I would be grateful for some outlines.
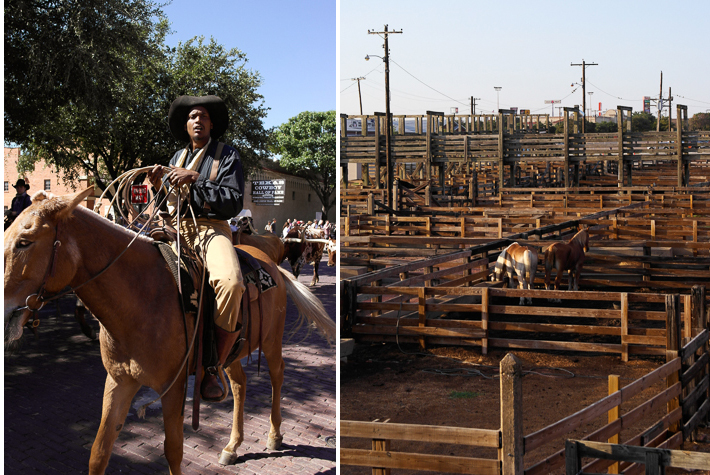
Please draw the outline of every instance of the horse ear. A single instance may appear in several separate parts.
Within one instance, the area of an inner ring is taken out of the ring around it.
[[[93,185],[84,190],[73,194],[70,194],[59,197],[61,200],[63,205],[61,211],[59,211],[58,216],[60,219],[64,219],[71,215],[75,208],[89,196],[93,195],[94,189]]]

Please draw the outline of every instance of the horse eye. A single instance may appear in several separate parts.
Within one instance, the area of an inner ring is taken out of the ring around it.
[[[29,247],[32,243],[33,242],[26,240],[22,239],[18,241],[17,246],[19,248],[24,248]]]

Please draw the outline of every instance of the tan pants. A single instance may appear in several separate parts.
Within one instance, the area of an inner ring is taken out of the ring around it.
[[[216,293],[215,323],[221,328],[231,332],[235,331],[238,320],[242,296],[245,290],[245,285],[231,238],[231,230],[228,224],[224,221],[201,218],[197,220],[197,229],[191,219],[181,220],[181,234],[187,241],[201,256],[204,252],[205,265],[209,274],[209,281]]]

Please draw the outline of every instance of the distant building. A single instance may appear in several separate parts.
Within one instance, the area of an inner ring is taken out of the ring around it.
[[[17,165],[20,155],[20,148],[14,147],[5,147],[3,168],[4,176],[4,209],[9,209],[12,201],[16,194],[15,188],[13,186],[19,178],[24,178],[31,188],[27,192],[31,197],[36,191],[44,190],[52,193],[56,195],[62,195],[72,193],[86,188],[90,185],[87,176],[81,176],[78,181],[69,183],[65,181],[63,174],[58,172],[50,166],[41,161],[35,164],[35,171],[20,175],[17,170]],[[93,209],[96,197],[89,197],[83,205]],[[105,199],[105,205],[108,206],[108,201]]]

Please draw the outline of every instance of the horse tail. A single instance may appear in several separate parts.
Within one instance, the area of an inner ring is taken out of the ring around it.
[[[296,305],[299,313],[299,317],[294,333],[299,329],[306,320],[316,326],[330,343],[334,342],[336,334],[335,322],[329,316],[322,303],[316,296],[312,294],[308,287],[297,280],[294,275],[280,266],[276,266],[282,275],[286,290]]]
[[[533,288],[534,282],[535,277],[537,268],[538,258],[537,252],[529,249],[527,249],[523,255],[523,259],[525,267],[525,279],[531,289]]]
[[[545,288],[549,288],[551,273],[553,267],[555,263],[555,253],[553,248],[555,245],[553,244],[547,248],[544,252],[545,274]]]

